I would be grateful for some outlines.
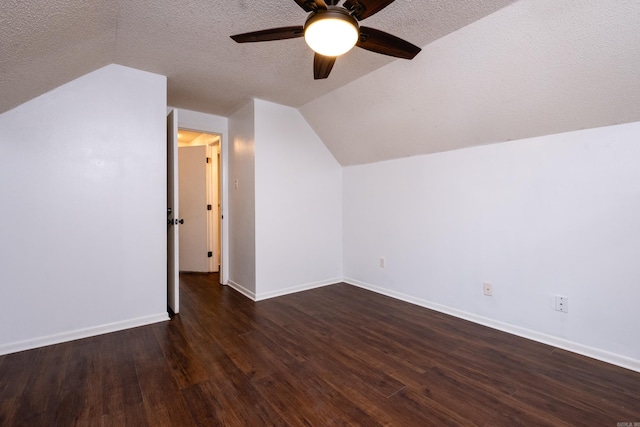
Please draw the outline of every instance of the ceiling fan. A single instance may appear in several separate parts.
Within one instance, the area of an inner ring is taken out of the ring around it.
[[[402,39],[382,31],[360,25],[357,23],[384,9],[395,0],[345,0],[342,6],[338,6],[339,0],[294,0],[301,8],[309,14],[304,26],[292,26],[269,29],[239,34],[231,36],[233,40],[239,43],[270,41],[304,37],[307,43],[314,51],[314,79],[324,79],[328,77],[338,56],[348,51],[355,46],[377,53],[405,59],[413,59],[422,49]]]

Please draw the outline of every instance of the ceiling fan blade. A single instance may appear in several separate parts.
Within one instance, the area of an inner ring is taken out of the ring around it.
[[[301,8],[307,12],[310,12],[314,10],[312,6],[315,2],[312,0],[294,0]]]
[[[322,55],[315,53],[314,60],[314,79],[326,79],[329,75],[331,71],[336,60],[336,57],[330,57]]]
[[[257,42],[279,40],[302,37],[304,34],[304,26],[291,26],[289,27],[275,28],[251,32],[234,35],[230,37],[238,43]]]
[[[395,36],[382,31],[362,26],[360,28],[360,38],[356,45],[361,48],[374,52],[390,56],[406,59],[413,59],[421,50],[421,48]]]
[[[317,11],[319,9],[327,9],[327,5],[324,0],[294,0],[301,8],[307,12]],[[330,2],[333,0],[326,0]],[[339,0],[335,0],[336,3]]]
[[[362,20],[378,12],[386,7],[395,0],[346,0],[343,6],[348,9],[357,20]]]

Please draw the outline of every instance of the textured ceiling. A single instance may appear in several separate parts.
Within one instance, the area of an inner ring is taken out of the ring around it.
[[[636,121],[640,121],[640,0],[536,0],[516,2],[479,21],[430,44],[410,63],[395,61],[299,108],[302,113],[342,166],[366,163],[493,143]],[[344,119],[345,111],[352,111],[348,121]]]
[[[227,116],[252,97],[295,107],[301,106],[392,61],[387,57],[359,49],[354,50],[338,60],[329,79],[315,82],[312,76],[312,54],[302,39],[238,45],[228,37],[233,34],[281,26],[303,25],[307,14],[291,0],[265,1],[235,0],[4,0],[0,12],[0,113],[104,65],[115,63],[168,76],[168,103],[172,106]],[[383,30],[423,46],[503,7],[514,0],[438,0],[432,1],[398,0],[383,11],[363,21],[365,25]]]
[[[341,164],[350,165],[640,120],[640,0],[398,0],[362,23],[393,34],[424,48],[413,61],[397,60],[356,48],[338,60],[328,80],[313,81],[312,54],[302,39],[236,45],[229,35],[268,28],[303,24],[307,14],[291,0],[4,0],[0,9],[0,109],[1,113],[111,62],[168,76],[168,105],[227,117],[253,97],[298,108]]]

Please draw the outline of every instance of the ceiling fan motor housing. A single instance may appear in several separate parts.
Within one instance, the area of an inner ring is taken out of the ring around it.
[[[346,9],[333,6],[327,6],[327,9],[319,9],[311,13],[307,19],[304,26],[304,37],[310,47],[316,52],[326,56],[338,56],[343,54],[350,50],[357,42],[360,36],[359,26],[357,21]]]
[[[320,20],[329,19],[334,19],[343,20],[349,23],[359,30],[359,25],[357,19],[352,16],[347,10],[341,7],[332,6],[328,6],[326,10],[320,9],[310,14],[305,23],[304,26],[305,31],[312,24]]]

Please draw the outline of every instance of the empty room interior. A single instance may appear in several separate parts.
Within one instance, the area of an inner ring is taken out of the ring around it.
[[[5,214],[0,229],[0,425],[506,425],[581,425],[640,426],[640,2],[636,0],[509,0],[447,1],[390,0],[174,1],[27,0],[6,2],[0,10],[0,200]],[[340,52],[316,45],[315,34],[328,22],[336,25],[318,41],[349,44]]]

